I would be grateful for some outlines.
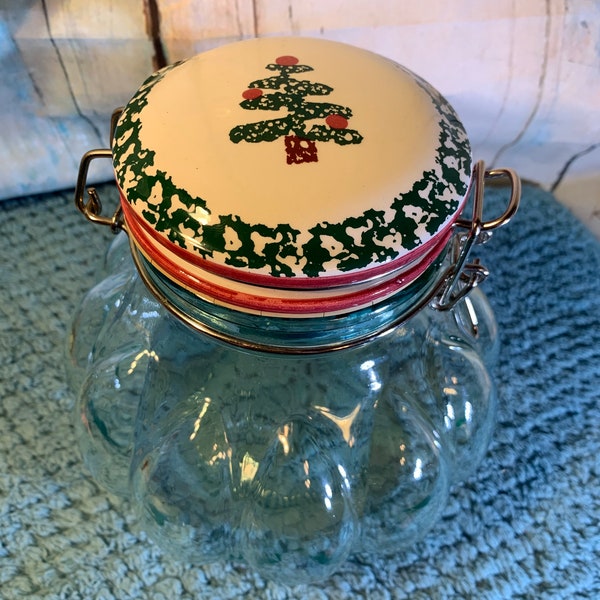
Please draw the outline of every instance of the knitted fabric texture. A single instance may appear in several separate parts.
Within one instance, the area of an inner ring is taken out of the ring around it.
[[[72,427],[74,398],[64,382],[64,345],[69,319],[84,292],[91,287],[111,234],[104,228],[92,226],[74,209],[70,195],[58,194],[5,202],[0,205],[0,599],[155,599],[228,598],[303,599],[350,598],[426,600],[451,598],[487,600],[508,598],[571,599],[600,598],[600,244],[549,193],[526,185],[520,211],[511,224],[495,233],[489,244],[475,250],[492,274],[483,287],[494,307],[502,336],[501,358],[495,373],[499,391],[498,422],[489,452],[477,473],[454,491],[442,518],[424,540],[410,550],[386,557],[363,555],[352,557],[342,569],[322,584],[289,588],[264,581],[244,565],[225,563],[200,566],[184,565],[162,554],[139,529],[131,506],[100,490],[82,467]],[[501,213],[506,191],[492,189],[486,194],[490,216]],[[98,188],[107,205],[117,201],[113,185]]]

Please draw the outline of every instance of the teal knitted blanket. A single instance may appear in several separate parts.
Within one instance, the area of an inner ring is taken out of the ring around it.
[[[72,426],[73,397],[65,386],[63,351],[67,323],[82,294],[90,288],[111,234],[86,222],[74,209],[70,193],[27,198],[0,203],[0,597],[4,599],[169,599],[213,598],[318,599],[336,598],[403,599],[600,599],[600,244],[548,192],[526,185],[519,214],[509,226],[498,231],[489,244],[477,251],[492,273],[484,288],[494,306],[502,335],[502,352],[496,372],[500,406],[494,439],[482,467],[466,484],[456,488],[442,518],[423,541],[412,549],[389,557],[356,556],[325,583],[290,589],[264,581],[244,565],[219,563],[203,567],[181,564],[163,555],[138,529],[131,507],[100,490],[83,469],[76,446]],[[490,212],[500,213],[501,192],[493,189],[487,193]],[[112,186],[100,190],[116,201]]]

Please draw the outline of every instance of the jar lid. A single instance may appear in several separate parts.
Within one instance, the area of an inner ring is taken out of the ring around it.
[[[204,298],[243,310],[289,315],[341,312],[371,304],[405,287],[422,274],[442,250],[463,207],[471,177],[471,151],[465,131],[449,103],[430,85],[394,61],[349,45],[319,39],[274,37],[254,39],[223,46],[162,69],[147,79],[123,111],[115,130],[112,152],[126,225],[138,249],[160,272]]]

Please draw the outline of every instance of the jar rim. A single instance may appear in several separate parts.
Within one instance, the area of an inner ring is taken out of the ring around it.
[[[312,315],[296,318],[278,315],[267,315],[237,310],[222,304],[215,304],[180,286],[154,266],[139,249],[130,236],[129,240],[133,259],[142,282],[166,309],[186,325],[218,341],[250,350],[271,353],[305,355],[325,353],[360,346],[374,339],[385,335],[418,313],[438,295],[453,268],[452,251],[458,240],[455,235],[422,275],[405,289],[374,304],[348,312],[325,315]]]

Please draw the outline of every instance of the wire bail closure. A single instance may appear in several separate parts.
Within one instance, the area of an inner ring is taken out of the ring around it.
[[[454,226],[457,231],[452,239],[452,258],[451,265],[443,278],[437,293],[431,304],[433,308],[443,311],[451,309],[475,287],[488,277],[489,271],[476,259],[472,262],[466,262],[473,245],[486,243],[491,237],[494,230],[508,223],[517,211],[521,194],[521,184],[518,175],[511,169],[505,168],[485,170],[484,161],[479,161],[474,165],[471,183],[474,188],[473,210],[471,220],[458,219]],[[501,216],[489,221],[483,221],[484,188],[487,179],[497,179],[503,177],[508,178],[510,186],[510,195],[507,207]]]
[[[112,149],[96,149],[88,151],[84,154],[80,162],[75,192],[75,204],[79,211],[90,221],[96,224],[109,226],[115,234],[125,228],[120,204],[111,217],[102,216],[102,203],[96,189],[92,187],[87,188],[88,200],[84,198],[86,190],[88,171],[93,160],[100,158],[108,158],[112,160]],[[123,111],[123,108],[117,108],[112,112],[110,127],[110,140],[113,139],[118,119]]]
[[[134,242],[130,238],[130,243],[133,259],[142,280],[151,292],[171,313],[196,330],[224,342],[249,349],[272,353],[295,354],[306,354],[323,353],[361,345],[388,332],[409,319],[428,305],[437,310],[446,311],[452,308],[489,275],[489,271],[476,259],[466,262],[473,245],[487,243],[494,230],[508,223],[517,211],[521,194],[521,182],[516,172],[508,168],[486,170],[483,161],[478,161],[473,168],[470,186],[467,195],[474,193],[472,219],[458,219],[453,226],[455,231],[450,241],[450,266],[441,274],[429,293],[409,309],[382,329],[371,332],[358,338],[333,344],[297,347],[268,345],[235,338],[199,322],[185,313],[160,291],[153,282],[139,256]],[[122,230],[128,233],[120,205],[110,217],[102,216],[102,203],[94,187],[87,188],[88,200],[84,199],[89,167],[92,161],[98,158],[112,158],[112,152],[109,148],[88,151],[81,159],[75,193],[75,204],[88,220],[96,224],[109,226],[115,234]],[[489,221],[483,221],[484,190],[486,181],[501,178],[509,179],[510,195],[506,209],[502,215]],[[111,120],[111,139],[123,108],[114,110]],[[473,331],[476,335],[477,325],[473,323]]]

